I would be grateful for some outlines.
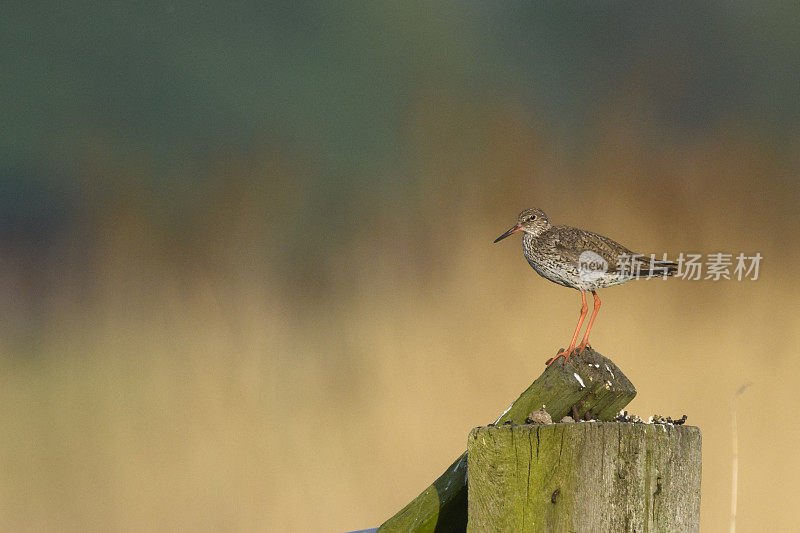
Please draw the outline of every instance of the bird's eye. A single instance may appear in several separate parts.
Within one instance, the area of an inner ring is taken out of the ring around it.
[[[529,218],[529,221],[532,221],[536,219],[536,216],[535,215],[531,215]]]

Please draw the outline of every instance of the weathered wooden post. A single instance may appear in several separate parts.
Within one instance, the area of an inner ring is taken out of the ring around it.
[[[608,531],[645,532],[679,532],[699,530],[701,463],[701,435],[697,427],[615,422],[585,422],[542,425],[483,427],[472,430],[468,440],[468,532]]]
[[[591,349],[587,349],[578,357],[574,357],[566,364],[557,363],[548,368],[495,422],[497,429],[511,430],[508,424],[524,424],[529,414],[545,405],[553,420],[557,421],[570,413],[581,418],[588,414],[596,420],[610,420],[635,397],[636,389],[613,362]],[[467,529],[467,453],[460,456],[436,481],[379,528],[379,532],[458,532]]]

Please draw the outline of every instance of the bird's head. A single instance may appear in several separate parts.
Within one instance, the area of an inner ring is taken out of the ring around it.
[[[518,216],[516,224],[495,240],[494,244],[514,233],[521,231],[536,236],[540,235],[546,231],[551,227],[549,220],[543,211],[537,208],[532,208],[522,211]]]

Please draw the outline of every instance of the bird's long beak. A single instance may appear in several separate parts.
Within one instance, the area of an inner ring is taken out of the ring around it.
[[[517,224],[513,226],[503,234],[493,241],[493,243],[496,243],[505,238],[522,229],[522,227],[518,224]]]

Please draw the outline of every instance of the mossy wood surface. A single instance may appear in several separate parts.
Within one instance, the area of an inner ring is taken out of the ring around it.
[[[555,422],[574,411],[580,416],[589,415],[599,420],[610,420],[635,397],[636,391],[632,384],[614,363],[588,347],[580,356],[572,357],[568,363],[562,364],[561,359],[545,370],[495,422],[498,426],[508,422],[515,424],[523,424],[530,413],[544,405]],[[466,453],[464,453],[431,485],[379,528],[379,532],[454,532],[465,531],[467,524],[467,500]]]
[[[608,422],[567,423],[567,424],[482,427],[472,430],[468,440],[468,459],[469,481],[468,492],[469,532],[537,532],[541,531],[590,532],[682,532],[699,530],[701,463],[701,435],[698,427]]]

